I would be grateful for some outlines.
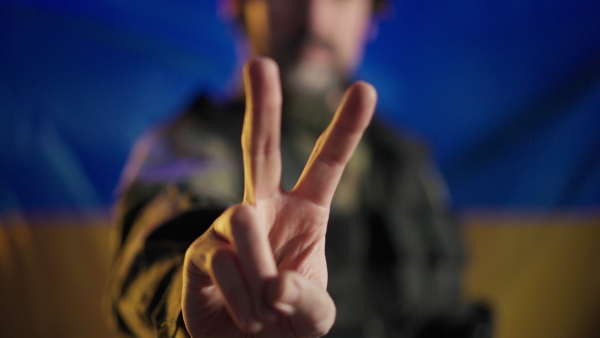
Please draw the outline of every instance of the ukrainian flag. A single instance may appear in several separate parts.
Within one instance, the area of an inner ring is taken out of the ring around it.
[[[380,116],[403,132],[411,131],[427,141],[461,217],[470,259],[465,274],[466,298],[486,301],[494,310],[497,338],[541,337],[574,338],[600,337],[600,118],[600,1],[591,0],[450,1],[398,0],[380,23],[378,39],[369,45],[359,76],[374,83],[380,94]],[[109,224],[114,191],[130,148],[143,131],[175,114],[199,91],[218,93],[238,71],[229,28],[218,19],[215,1],[116,1],[0,0],[0,337],[117,337],[102,321],[100,300],[109,269]]]

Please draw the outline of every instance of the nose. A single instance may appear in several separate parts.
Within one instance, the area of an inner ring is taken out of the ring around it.
[[[325,28],[327,24],[331,19],[331,8],[330,4],[331,0],[303,0],[304,6],[303,11],[305,28],[310,32],[314,33],[318,33],[322,32]]]

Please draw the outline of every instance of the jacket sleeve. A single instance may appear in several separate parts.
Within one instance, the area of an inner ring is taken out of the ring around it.
[[[186,336],[181,315],[181,293],[183,257],[188,246],[208,229],[214,220],[230,205],[236,202],[239,176],[231,147],[225,140],[180,128],[173,132],[159,132],[151,133],[142,139],[134,149],[122,177],[113,226],[114,259],[105,302],[111,320],[122,332],[139,337],[165,337]]]

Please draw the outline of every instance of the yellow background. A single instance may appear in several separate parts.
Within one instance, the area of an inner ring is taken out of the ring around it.
[[[488,212],[466,214],[464,220],[465,239],[471,256],[465,274],[466,298],[486,301],[495,308],[497,338],[579,338],[600,337],[600,213],[559,214],[533,214],[525,215]],[[100,212],[96,214],[74,215],[68,216],[57,214],[22,217],[18,215],[0,217],[0,337],[118,337],[105,324],[101,309],[101,297],[109,269],[109,241],[108,214]]]

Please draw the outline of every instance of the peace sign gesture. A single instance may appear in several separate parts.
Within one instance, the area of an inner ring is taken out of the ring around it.
[[[329,331],[335,319],[335,305],[326,290],[327,272],[325,257],[325,237],[331,201],[345,166],[355,149],[372,116],[376,100],[376,93],[373,87],[363,82],[356,83],[349,88],[331,123],[318,140],[302,174],[292,191],[284,191],[280,185],[282,167],[280,148],[281,108],[282,98],[277,65],[268,58],[257,58],[249,61],[244,70],[247,105],[242,137],[245,183],[243,203],[230,207],[188,249],[185,256],[182,304],[184,318],[188,332],[195,337],[240,337],[250,334],[263,337],[288,337],[321,336]]]

